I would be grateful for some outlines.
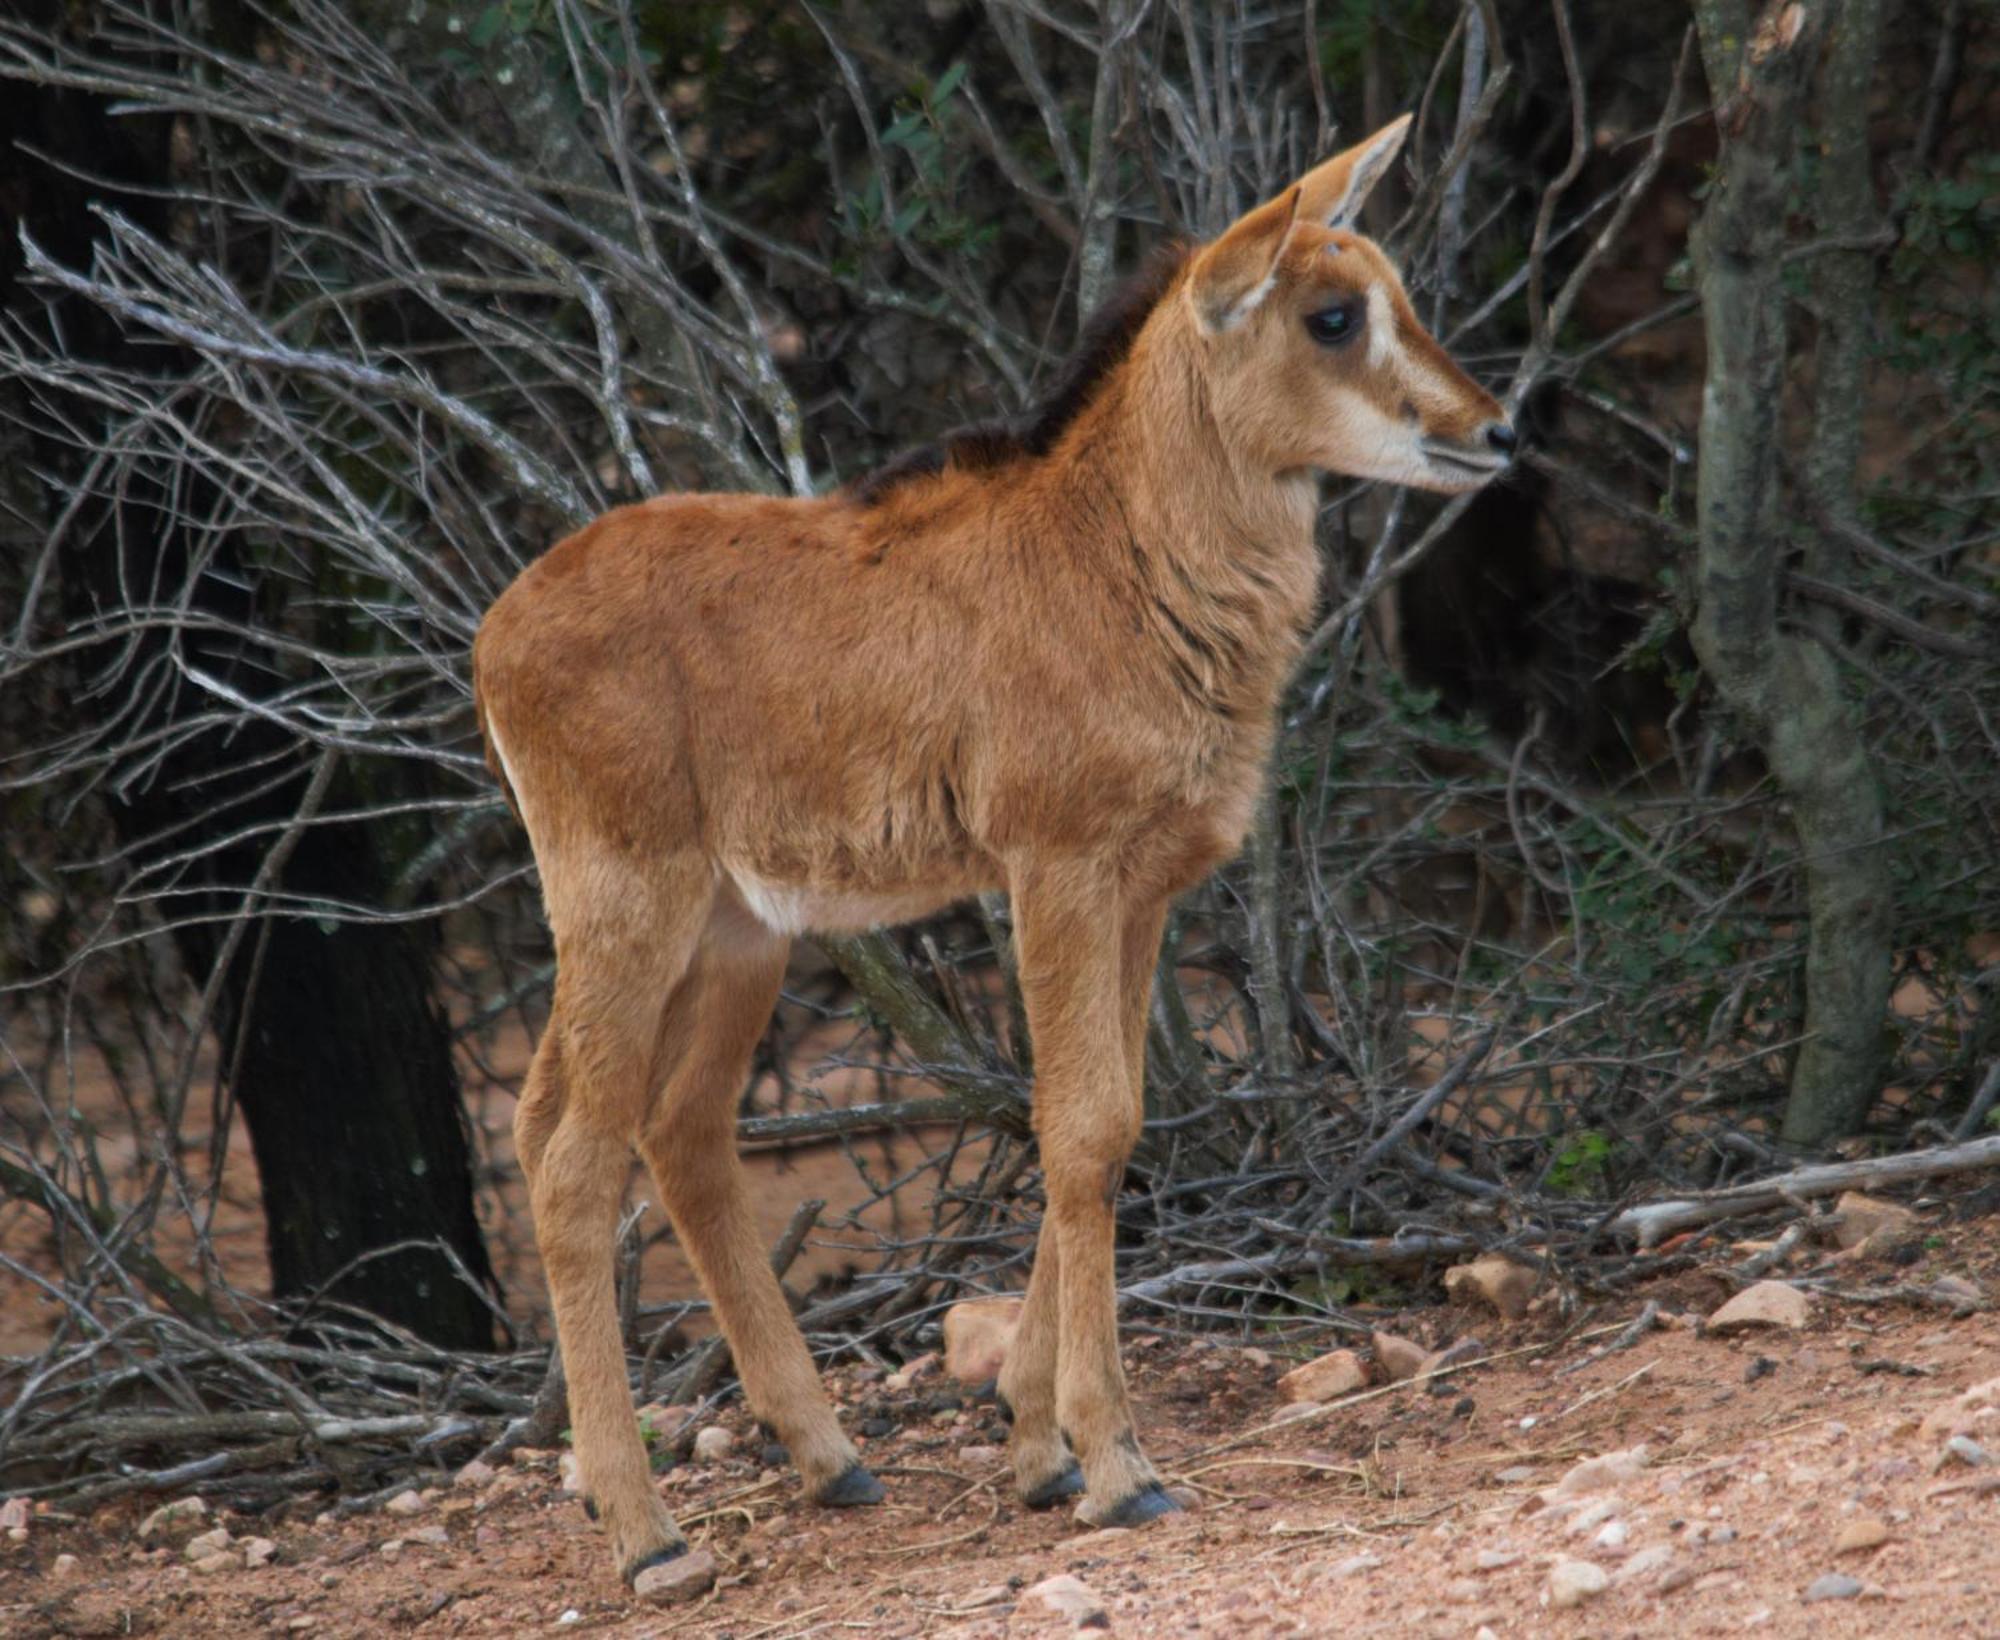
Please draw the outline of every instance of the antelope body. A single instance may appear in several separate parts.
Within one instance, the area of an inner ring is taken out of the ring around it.
[[[686,1546],[653,1488],[633,1413],[613,1296],[612,1242],[628,1156],[636,1144],[727,1335],[751,1408],[773,1426],[821,1503],[869,1503],[883,1495],[838,1425],[758,1240],[733,1142],[735,1106],[797,934],[897,924],[984,889],[1009,891],[1037,1078],[1032,1102],[1049,1202],[1017,1340],[1002,1373],[1019,1495],[1034,1506],[1081,1494],[1077,1515],[1094,1525],[1136,1524],[1174,1508],[1135,1439],[1116,1341],[1112,1203],[1142,1118],[1144,1019],[1168,900],[1235,853],[1252,817],[1272,740],[1274,709],[1317,599],[1317,475],[1324,470],[1457,491],[1499,471],[1514,440],[1498,406],[1422,331],[1383,253],[1345,227],[1402,142],[1406,119],[1331,161],[1162,271],[1041,423],[1025,432],[964,438],[850,491],[805,501],[707,494],[658,499],[607,514],[533,563],[491,609],[474,648],[476,695],[491,757],[532,838],[558,958],[554,1008],[522,1093],[515,1128],[559,1330],[580,1471],[628,1579]]]

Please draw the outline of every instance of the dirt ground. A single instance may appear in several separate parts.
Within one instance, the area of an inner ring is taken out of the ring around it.
[[[468,1486],[442,1472],[414,1513],[332,1517],[318,1501],[283,1518],[215,1515],[140,1539],[141,1518],[162,1499],[130,1500],[82,1520],[39,1516],[0,1539],[0,1633],[11,1635],[490,1635],[561,1631],[770,1640],[836,1635],[1001,1637],[1063,1634],[1078,1626],[1032,1591],[1059,1573],[1080,1579],[1103,1615],[1082,1625],[1134,1636],[1372,1634],[1422,1637],[1763,1634],[1815,1636],[2000,1635],[2000,1404],[1923,1422],[2000,1373],[2000,1317],[1991,1308],[1957,1318],[1925,1302],[1819,1299],[1808,1327],[1716,1338],[1695,1327],[1732,1289],[1717,1275],[1685,1271],[1571,1315],[1548,1297],[1517,1324],[1441,1308],[1373,1318],[1431,1346],[1475,1332],[1494,1358],[1442,1380],[1399,1385],[1254,1435],[1284,1412],[1274,1386],[1289,1362],[1253,1348],[1128,1334],[1128,1359],[1148,1448],[1199,1506],[1140,1532],[1095,1532],[1021,1508],[1009,1493],[994,1408],[937,1375],[892,1392],[877,1369],[842,1367],[830,1379],[853,1430],[891,1491],[881,1510],[829,1514],[802,1504],[789,1468],[762,1468],[763,1442],[740,1409],[723,1414],[740,1456],[668,1471],[661,1492],[722,1569],[715,1591],[695,1605],[650,1608],[626,1593],[550,1452]],[[1843,1267],[1839,1284],[1852,1291],[1916,1288],[1953,1274],[2000,1293],[2000,1244],[1988,1219],[1933,1229],[1916,1264]],[[184,1546],[217,1525],[276,1545],[270,1565],[196,1571]],[[1643,1469],[1547,1506],[1540,1497],[1588,1457],[1642,1445]],[[1592,1561],[1608,1586],[1572,1610],[1549,1603],[1552,1565],[1562,1557]],[[1651,1297],[1669,1322],[1627,1348],[1593,1357]],[[1844,1594],[1807,1598],[1830,1573]],[[1842,1532],[1880,1545],[1842,1550]]]

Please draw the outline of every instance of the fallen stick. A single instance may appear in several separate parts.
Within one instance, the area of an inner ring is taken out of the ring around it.
[[[1622,1211],[1605,1227],[1613,1234],[1635,1239],[1640,1248],[1649,1248],[1678,1231],[1734,1216],[1784,1205],[1792,1198],[1826,1195],[1849,1189],[1874,1187],[1989,1167],[2000,1167],[2000,1134],[1967,1142],[1860,1161],[1815,1165],[1747,1184],[1685,1198],[1647,1203]]]

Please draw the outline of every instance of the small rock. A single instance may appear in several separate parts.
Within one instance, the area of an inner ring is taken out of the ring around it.
[[[1810,1319],[1812,1306],[1809,1294],[1783,1281],[1761,1281],[1737,1294],[1708,1318],[1707,1331],[1720,1335],[1761,1327],[1778,1327],[1794,1330],[1804,1330]]]
[[[1977,1426],[1980,1413],[1986,1409],[2000,1406],[2000,1376],[1969,1387],[1946,1406],[1935,1409],[1921,1421],[1920,1434],[1927,1439],[1941,1435],[1970,1433]]]
[[[971,1467],[985,1467],[1001,1461],[1005,1455],[1004,1450],[997,1446],[979,1444],[963,1446],[959,1449],[958,1458],[961,1463]]]
[[[632,1587],[636,1598],[658,1605],[672,1604],[704,1595],[714,1586],[718,1566],[713,1555],[705,1549],[689,1548],[686,1552],[667,1562],[647,1568],[639,1574]]]
[[[584,1489],[579,1460],[573,1452],[564,1452],[558,1458],[558,1471],[562,1493],[573,1496],[582,1494]]]
[[[1890,1533],[1886,1523],[1874,1516],[1862,1516],[1848,1521],[1842,1527],[1835,1540],[1834,1551],[1838,1554],[1855,1553],[1874,1549],[1888,1540]]]
[[[446,1547],[449,1543],[449,1533],[447,1528],[439,1523],[413,1528],[405,1535],[405,1541],[425,1544],[432,1547]]]
[[[1535,1466],[1527,1464],[1515,1464],[1497,1471],[1494,1476],[1495,1483],[1502,1485],[1518,1485],[1532,1480],[1536,1472]]]
[[[227,1550],[204,1554],[190,1563],[194,1572],[205,1575],[239,1569],[243,1566],[242,1556]]]
[[[1508,1320],[1517,1320],[1526,1314],[1536,1281],[1536,1272],[1499,1253],[1489,1253],[1445,1272],[1444,1283],[1447,1295],[1453,1303],[1489,1308]]]
[[[1994,1461],[1984,1447],[1967,1435],[1959,1434],[1951,1437],[1946,1443],[1940,1462],[1955,1460],[1969,1467],[1985,1467]]]
[[[943,1322],[944,1363],[947,1374],[962,1383],[982,1385],[997,1377],[1016,1336],[1024,1304],[1020,1298],[999,1297],[960,1302],[947,1310]]]
[[[1622,1550],[1628,1541],[1629,1529],[1623,1520],[1613,1519],[1606,1522],[1598,1531],[1593,1539],[1594,1545],[1600,1549],[1610,1551]]]
[[[1023,1598],[1040,1604],[1043,1609],[1069,1618],[1076,1627],[1109,1627],[1102,1600],[1090,1586],[1072,1574],[1056,1574],[1028,1588]]]
[[[735,1438],[727,1428],[719,1425],[709,1425],[697,1433],[693,1445],[694,1458],[700,1463],[713,1464],[727,1460],[734,1450]]]
[[[1429,1353],[1417,1344],[1393,1334],[1377,1331],[1371,1337],[1377,1362],[1381,1365],[1386,1379],[1391,1382],[1399,1382],[1414,1376],[1423,1369]]]
[[[1368,1373],[1359,1356],[1353,1350],[1337,1349],[1291,1370],[1278,1379],[1277,1391],[1280,1400],[1289,1403],[1322,1403],[1337,1399],[1366,1387],[1368,1383]]]
[[[206,1517],[209,1509],[205,1501],[196,1495],[174,1500],[155,1509],[146,1517],[139,1530],[141,1540],[148,1539],[172,1526],[183,1525]]]
[[[1649,1460],[1649,1448],[1642,1443],[1629,1449],[1610,1452],[1578,1462],[1555,1485],[1542,1494],[1545,1501],[1581,1496],[1593,1492],[1609,1490],[1637,1479],[1644,1471]]]
[[[1954,1316],[1962,1316],[1980,1309],[1985,1303],[1985,1293],[1977,1283],[1957,1275],[1946,1275],[1931,1283],[1927,1291],[1932,1300],[1952,1310]]]
[[[1547,1583],[1547,1592],[1550,1603],[1559,1608],[1575,1607],[1603,1592],[1608,1587],[1609,1577],[1603,1569],[1592,1562],[1565,1558],[1558,1561],[1550,1571]]]
[[[1814,1580],[1804,1591],[1803,1600],[1808,1603],[1831,1600],[1854,1599],[1863,1592],[1864,1584],[1858,1579],[1843,1573],[1828,1573]]]
[[[1382,1557],[1368,1552],[1360,1552],[1335,1563],[1326,1569],[1325,1576],[1336,1579],[1346,1579],[1377,1568],[1384,1563]]]
[[[58,1554],[51,1567],[50,1575],[53,1580],[65,1581],[81,1574],[81,1562],[76,1555],[69,1553]]]
[[[496,1478],[497,1472],[493,1467],[475,1458],[462,1467],[454,1476],[454,1485],[468,1489],[484,1487]]]
[[[1921,1225],[1915,1213],[1900,1204],[1849,1190],[1838,1198],[1832,1223],[1836,1240],[1841,1249],[1850,1250],[1865,1246],[1869,1254],[1886,1252],[1898,1244],[1913,1239],[1920,1233]]]
[[[184,1555],[190,1562],[225,1551],[232,1542],[232,1535],[226,1527],[219,1526],[191,1539],[184,1547]]]
[[[1479,1551],[1475,1558],[1475,1569],[1484,1572],[1502,1569],[1520,1561],[1522,1557],[1518,1550],[1490,1548]]]
[[[243,1550],[247,1566],[251,1569],[259,1569],[271,1563],[277,1554],[278,1546],[273,1540],[262,1537],[253,1537],[244,1541]]]
[[[1488,1351],[1482,1340],[1472,1335],[1460,1339],[1450,1346],[1427,1357],[1421,1370],[1425,1372],[1448,1372],[1479,1363],[1486,1358]]]
[[[940,1359],[936,1352],[926,1352],[909,1362],[885,1379],[884,1388],[890,1391],[900,1393],[908,1391],[914,1383],[924,1378],[936,1375],[940,1369]]]
[[[383,1506],[384,1512],[395,1516],[409,1516],[423,1511],[426,1506],[420,1494],[413,1489],[407,1489],[391,1497]]]
[[[30,1501],[24,1497],[15,1497],[0,1506],[0,1530],[26,1529],[31,1517]]]
[[[1654,1544],[1636,1551],[1612,1572],[1612,1581],[1616,1584],[1623,1584],[1644,1578],[1670,1565],[1674,1558],[1674,1550],[1669,1544]]]
[[[1571,1536],[1580,1536],[1594,1531],[1612,1518],[1620,1506],[1620,1500],[1614,1495],[1595,1498],[1583,1504],[1570,1519],[1568,1531]]]

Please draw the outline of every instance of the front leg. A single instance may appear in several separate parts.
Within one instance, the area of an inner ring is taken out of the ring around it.
[[[1040,1270],[1030,1284],[1027,1353],[1009,1381],[1029,1401],[1033,1372],[1045,1357],[1048,1299],[1056,1302],[1055,1416],[1081,1463],[1086,1490],[1078,1517],[1093,1525],[1133,1525],[1174,1509],[1136,1440],[1118,1348],[1114,1257],[1115,1199],[1141,1120],[1130,1056],[1130,984],[1127,977],[1125,919],[1116,874],[1105,862],[1071,858],[1032,862],[1016,872],[1013,887],[1021,979],[1035,1055],[1034,1125],[1039,1140],[1048,1202],[1041,1247],[1053,1246],[1059,1263],[1052,1295]],[[1048,1468],[1055,1449],[1031,1422],[1019,1431],[1029,1445],[1017,1455],[1017,1475],[1026,1459]]]

